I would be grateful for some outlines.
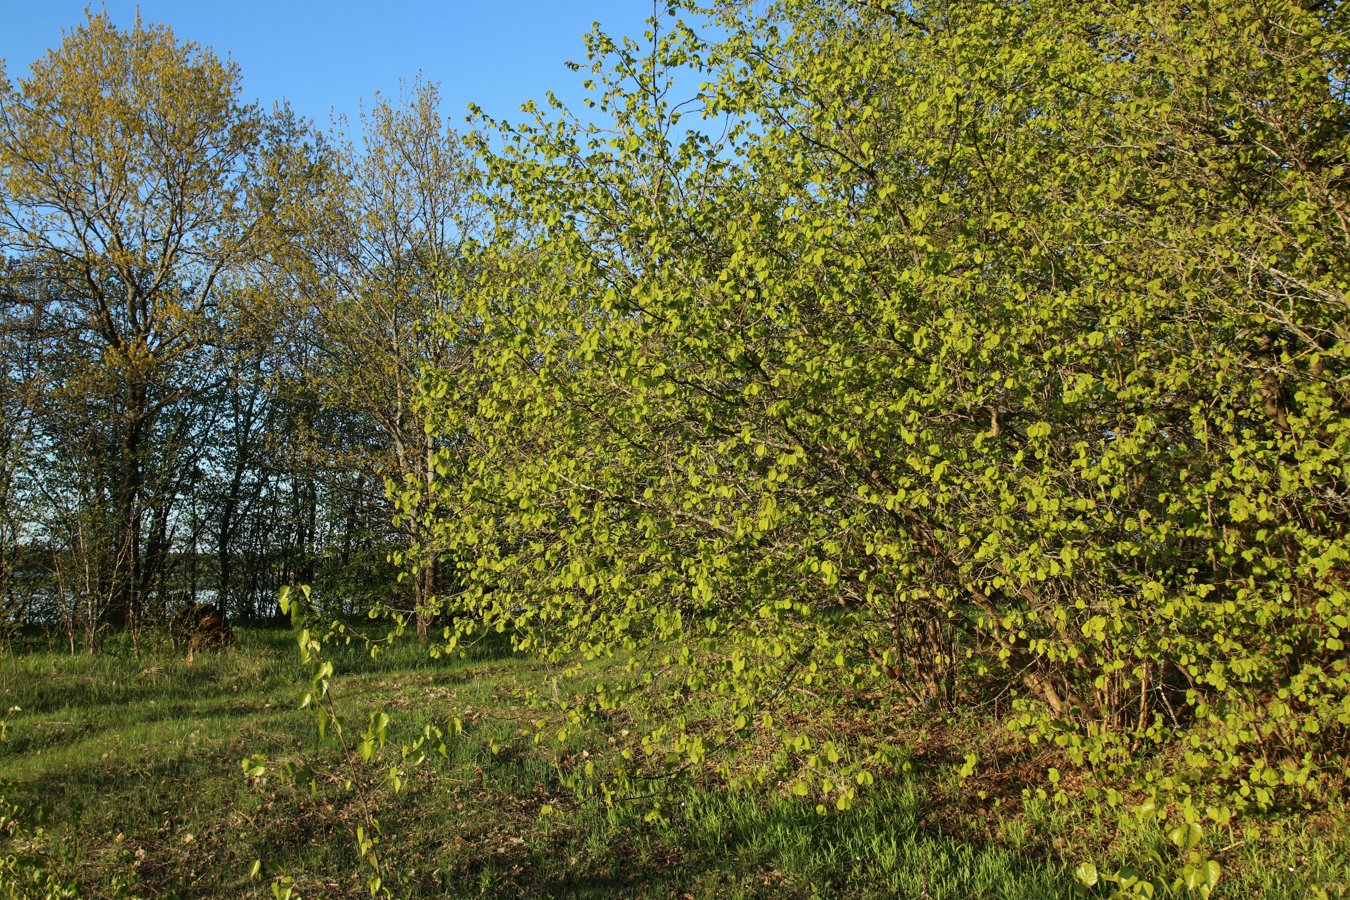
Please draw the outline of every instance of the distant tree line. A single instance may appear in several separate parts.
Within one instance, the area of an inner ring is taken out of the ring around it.
[[[425,478],[433,443],[409,401],[424,363],[450,364],[455,349],[425,327],[454,297],[462,243],[476,225],[473,167],[459,137],[442,121],[435,87],[418,83],[399,100],[378,99],[364,115],[359,143],[299,121],[283,104],[269,111],[242,101],[239,67],[157,25],[119,29],[101,12],[88,19],[16,81],[0,80],[0,591],[4,624],[61,624],[73,640],[92,647],[106,629],[161,623],[178,605],[209,600],[236,617],[271,615],[278,585],[311,581],[348,612],[378,601],[409,607],[433,585],[434,568],[401,586],[387,557],[409,541],[394,525],[384,479]]]

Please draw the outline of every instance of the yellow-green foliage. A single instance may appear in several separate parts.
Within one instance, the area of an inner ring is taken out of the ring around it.
[[[1005,685],[1017,699],[1016,726],[1031,740],[1054,740],[1071,759],[1183,801],[1201,787],[1218,818],[1341,773],[1350,721],[1347,575],[1350,217],[1345,7],[1287,2],[1086,4],[1049,0],[897,4],[784,0],[760,14],[756,4],[719,4],[715,44],[667,17],[649,45],[592,36],[590,73],[614,131],[591,131],[552,111],[499,132],[482,154],[502,205],[499,240],[481,248],[478,295],[442,327],[475,349],[473,372],[424,377],[429,427],[450,442],[430,498],[409,487],[404,508],[430,511],[432,540],[420,552],[458,561],[452,643],[477,628],[512,628],[519,648],[561,659],[637,650],[631,684],[608,684],[576,709],[622,706],[629,689],[662,677],[707,701],[685,709],[679,688],[643,724],[633,766],[649,772],[701,763],[714,750],[727,777],[748,776],[733,750],[748,731],[781,739],[780,768],[796,790],[845,809],[885,754],[816,740],[774,718],[776,702],[790,686],[840,698],[894,680],[920,705],[958,705]],[[677,106],[678,89],[702,82],[696,102]]]

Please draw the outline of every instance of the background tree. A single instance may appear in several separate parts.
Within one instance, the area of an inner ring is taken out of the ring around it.
[[[164,571],[187,473],[199,464],[207,431],[193,404],[224,379],[225,310],[237,297],[249,263],[267,254],[282,237],[283,211],[308,191],[310,170],[298,161],[304,129],[284,110],[269,114],[241,101],[239,69],[196,44],[178,42],[168,27],[142,25],[119,31],[106,14],[92,14],[16,84],[0,83],[0,244],[30,278],[41,280],[38,315],[62,359],[61,380],[48,395],[51,406],[65,409],[49,418],[51,451],[77,466],[92,483],[82,496],[107,544],[94,562],[102,620],[117,626],[132,620]]]
[[[482,224],[484,211],[475,193],[478,174],[466,146],[441,115],[436,86],[418,82],[404,101],[378,100],[363,116],[361,146],[343,146],[321,211],[304,234],[307,257],[293,289],[303,308],[296,316],[309,368],[306,372],[324,406],[358,416],[375,439],[349,445],[358,467],[387,480],[388,491],[399,492],[414,484],[421,496],[447,458],[437,453],[445,442],[426,430],[424,413],[417,403],[417,387],[426,367],[453,374],[462,355],[459,343],[431,326],[456,311],[467,280],[464,248]],[[438,560],[430,555],[421,558],[413,575],[413,602],[420,631],[425,629],[437,584]],[[423,540],[424,511],[414,509],[400,519],[407,544]]]
[[[24,621],[29,613],[19,585],[25,526],[32,521],[35,492],[32,480],[38,455],[36,444],[36,413],[43,382],[42,343],[29,299],[34,289],[33,283],[21,281],[14,267],[7,264],[0,265],[0,611],[5,627]]]

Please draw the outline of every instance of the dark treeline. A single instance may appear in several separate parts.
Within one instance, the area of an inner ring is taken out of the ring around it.
[[[432,574],[400,587],[387,556],[408,542],[393,526],[384,480],[422,473],[433,450],[407,399],[425,362],[445,362],[450,349],[423,327],[450,295],[461,237],[474,227],[471,164],[440,116],[435,88],[420,83],[396,101],[378,100],[362,118],[359,144],[299,121],[284,106],[268,111],[240,99],[240,71],[205,48],[177,41],[167,27],[141,25],[122,31],[98,13],[16,81],[0,83],[0,586],[3,623],[61,625],[72,644],[93,647],[107,629],[160,623],[183,604],[211,601],[235,617],[271,616],[279,584],[310,582],[348,613],[382,600],[409,608]]]

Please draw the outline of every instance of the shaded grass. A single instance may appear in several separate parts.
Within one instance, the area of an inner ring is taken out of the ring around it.
[[[523,723],[537,712],[520,706],[521,689],[546,683],[541,665],[509,656],[505,642],[488,640],[464,658],[432,660],[412,641],[370,658],[360,646],[337,652],[338,704],[357,731],[370,708],[387,708],[393,717],[386,763],[425,728],[462,718],[464,735],[446,738],[446,752],[410,769],[406,789],[394,794],[377,767],[348,767],[332,740],[320,740],[311,715],[295,707],[308,679],[287,629],[242,628],[236,649],[187,661],[159,646],[137,655],[126,651],[74,658],[33,646],[0,659],[0,707],[22,706],[0,751],[0,791],[16,806],[23,829],[7,842],[88,896],[271,896],[271,881],[288,876],[303,897],[366,896],[365,875],[352,834],[366,820],[358,795],[378,811],[383,853],[397,896],[602,897],[1059,897],[1071,890],[1073,861],[1089,856],[1120,866],[1162,841],[1160,833],[1136,830],[1122,841],[1109,815],[1086,804],[952,802],[962,783],[941,753],[879,784],[852,811],[824,816],[772,789],[722,791],[711,785],[672,784],[662,791],[658,816],[642,803],[607,805],[565,787],[564,771],[604,741],[598,733],[583,734],[563,750],[532,745]],[[1238,843],[1228,854],[1222,896],[1311,897],[1347,878],[1347,828],[1340,811],[1322,823]],[[258,753],[270,762],[266,779],[245,779],[239,761]],[[262,878],[247,877],[252,861],[261,860]]]

